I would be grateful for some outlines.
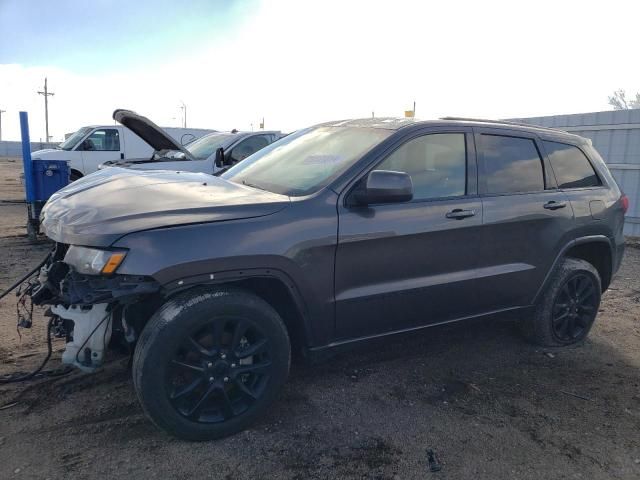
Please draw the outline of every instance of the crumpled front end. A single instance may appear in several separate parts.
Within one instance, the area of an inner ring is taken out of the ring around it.
[[[48,260],[40,270],[37,279],[31,283],[30,294],[33,305],[51,305],[47,315],[53,316],[58,331],[66,337],[66,348],[62,358],[63,363],[73,365],[85,371],[93,371],[102,366],[106,350],[114,331],[122,332],[124,338],[131,342],[135,341],[136,334],[131,325],[126,322],[131,306],[137,305],[160,291],[160,285],[150,277],[128,275],[81,273],[95,265],[69,264],[78,261],[77,257],[70,260],[70,247],[64,244],[57,243]]]

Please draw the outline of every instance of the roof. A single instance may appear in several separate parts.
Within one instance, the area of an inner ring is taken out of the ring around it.
[[[453,117],[446,117],[436,120],[422,120],[413,118],[393,117],[382,117],[376,118],[353,119],[327,122],[317,125],[321,126],[346,127],[369,128],[378,128],[392,130],[398,130],[413,126],[471,126],[497,128],[507,128],[511,130],[520,130],[524,132],[532,132],[542,136],[571,139],[574,142],[585,142],[587,140],[580,136],[557,129],[547,128],[529,124],[508,121]]]
[[[208,134],[202,136],[208,136],[213,134],[218,135],[223,135],[246,136],[250,135],[269,134],[281,134],[281,131],[271,130],[259,130],[255,131],[236,131],[235,133],[230,131],[213,131]]]
[[[316,126],[347,127],[370,128],[379,128],[393,130],[397,130],[403,127],[421,122],[419,120],[411,118],[393,117],[380,117],[377,118],[350,119],[326,122],[322,123]]]

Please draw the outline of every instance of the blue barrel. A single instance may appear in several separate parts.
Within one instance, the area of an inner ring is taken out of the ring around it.
[[[34,196],[35,201],[45,202],[57,191],[69,184],[70,170],[66,161],[60,160],[32,160],[32,168]]]

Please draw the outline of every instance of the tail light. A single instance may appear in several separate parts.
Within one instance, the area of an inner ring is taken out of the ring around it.
[[[623,213],[626,214],[628,210],[629,206],[629,201],[628,197],[624,194],[622,194],[621,199],[621,204],[623,209]]]

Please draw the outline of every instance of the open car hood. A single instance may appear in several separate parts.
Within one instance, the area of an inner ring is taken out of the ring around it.
[[[129,110],[122,109],[118,109],[113,112],[113,119],[120,123],[131,130],[151,146],[157,152],[172,150],[183,152],[187,159],[192,159],[191,154],[180,144],[161,128],[147,118]]]

